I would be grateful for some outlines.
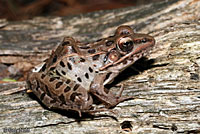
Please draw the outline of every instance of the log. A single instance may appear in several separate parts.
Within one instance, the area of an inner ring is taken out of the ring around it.
[[[83,134],[88,133],[102,134],[131,133],[200,133],[200,41],[200,0],[184,0],[180,1],[172,0],[136,7],[132,7],[77,15],[66,17],[36,17],[30,20],[11,22],[4,20],[0,20],[0,61],[1,65],[8,65],[6,71],[10,73],[25,74],[34,66],[45,60],[62,39],[65,36],[71,36],[82,42],[91,42],[96,40],[113,34],[117,26],[124,25],[130,25],[136,32],[143,33],[147,33],[155,37],[156,41],[156,45],[149,56],[140,60],[133,65],[139,72],[129,68],[120,74],[114,82],[110,90],[118,92],[120,84],[124,84],[125,88],[123,95],[132,96],[136,97],[136,99],[123,102],[113,108],[114,113],[106,112],[97,113],[97,117],[85,115],[81,118],[77,117],[72,113],[62,112],[49,110],[42,106],[34,96],[29,95],[24,92],[25,86],[25,81],[2,83],[0,85],[0,133],[6,132],[37,133],[52,133]]]

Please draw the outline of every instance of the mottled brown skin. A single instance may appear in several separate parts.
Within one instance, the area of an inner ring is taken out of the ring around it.
[[[104,38],[93,43],[87,44],[83,44],[77,41],[70,37],[65,37],[61,44],[57,48],[54,53],[54,50],[50,57],[42,67],[39,72],[31,72],[27,79],[27,85],[40,100],[44,104],[49,108],[52,109],[73,110],[78,112],[80,117],[82,112],[91,113],[96,112],[110,108],[115,106],[119,103],[128,99],[133,99],[133,97],[121,97],[122,91],[123,93],[123,88],[120,88],[119,95],[115,96],[112,92],[105,92],[105,85],[112,82],[115,77],[126,68],[131,65],[137,60],[143,56],[147,55],[148,51],[154,46],[155,42],[154,38],[148,35],[144,34],[138,34],[134,33],[132,29],[128,26],[119,26],[114,35],[107,38]],[[95,96],[105,105],[105,109],[97,109],[93,110],[93,99],[91,95]]]

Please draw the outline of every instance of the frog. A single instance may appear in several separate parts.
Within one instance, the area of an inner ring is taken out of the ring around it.
[[[117,94],[110,91],[104,86],[111,83],[112,83],[115,78],[125,69],[133,64],[139,59],[149,54],[149,52],[155,44],[155,38],[147,34],[135,33],[131,27],[127,25],[122,25],[117,28],[114,34],[108,37],[100,39],[92,43],[83,43],[71,37],[65,37],[55,50],[53,50],[50,56],[38,72],[30,72],[27,78],[27,86],[45,106],[50,109],[58,109],[68,111],[77,111],[81,118],[82,113],[94,113],[102,110],[108,110],[113,108],[117,105],[122,102],[130,99],[134,99],[134,97],[126,96],[121,96],[124,89],[123,86],[119,89],[119,93]],[[98,100],[103,104],[104,108],[97,108],[94,104],[94,100]]]

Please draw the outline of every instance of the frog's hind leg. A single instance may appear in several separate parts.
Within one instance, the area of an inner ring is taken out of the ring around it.
[[[43,83],[38,80],[38,75],[40,75],[43,73],[31,73],[28,77],[27,83],[28,87],[28,92],[29,90],[33,92],[36,96],[44,105],[50,109],[54,106],[52,105],[56,105],[57,104],[53,102],[56,102],[55,99],[52,98],[51,96],[52,96],[51,94],[46,92],[44,87]]]
[[[41,87],[41,84],[37,78],[37,75],[40,75],[37,73],[31,73],[28,77],[27,83],[28,87],[28,92],[32,91],[36,96],[44,105],[50,109],[51,109],[52,106],[53,108],[52,104],[56,105],[53,103],[52,102],[56,101],[48,95],[47,94],[44,90],[45,89]]]
[[[75,90],[77,91],[71,90],[69,89],[69,85],[65,84],[68,83],[66,80],[59,78],[47,75],[43,75],[45,74],[41,72],[37,73],[32,73],[28,78],[27,84],[29,89],[33,91],[33,92],[37,97],[44,105],[50,109],[70,110],[78,112],[80,117],[82,116],[81,113],[81,112],[88,111],[91,107],[93,102],[92,97],[88,94],[86,90],[80,89],[83,87],[78,87],[80,88]],[[72,85],[70,86],[73,86],[73,82]]]

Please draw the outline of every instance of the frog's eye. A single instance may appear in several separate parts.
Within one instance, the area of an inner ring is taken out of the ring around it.
[[[119,50],[123,51],[124,52],[130,52],[133,48],[133,44],[134,46],[133,40],[129,37],[122,37],[124,38],[120,38],[117,44]]]

